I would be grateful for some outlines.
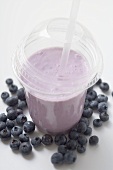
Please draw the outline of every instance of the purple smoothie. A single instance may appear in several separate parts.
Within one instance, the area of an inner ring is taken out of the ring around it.
[[[62,133],[66,132],[76,124],[79,120],[82,114],[83,110],[86,93],[86,91],[83,92],[78,94],[74,94],[74,91],[71,96],[69,95],[68,97],[64,95],[59,96],[54,94],[60,93],[61,95],[62,93],[72,89],[72,85],[73,85],[72,79],[76,80],[77,82],[78,78],[78,77],[82,77],[86,75],[88,73],[89,67],[88,61],[85,58],[85,57],[73,51],[70,52],[70,56],[69,61],[67,68],[68,68],[64,76],[69,76],[73,78],[68,81],[69,82],[65,84],[65,83],[60,86],[55,86],[55,80],[57,80],[57,75],[59,67],[59,63],[62,51],[62,48],[56,48],[50,48],[39,51],[28,58],[30,65],[36,72],[31,73],[32,75],[36,74],[37,76],[37,71],[46,77],[45,78],[44,83],[40,84],[40,82],[37,82],[34,77],[32,80],[28,81],[28,76],[26,80],[26,73],[22,78],[23,82],[24,82],[30,86],[31,82],[35,86],[31,89],[38,87],[39,91],[52,94],[49,98],[45,95],[36,94],[31,90],[26,89],[26,94],[27,102],[29,110],[31,117],[39,129],[44,132],[53,134]],[[27,74],[29,72],[29,68],[24,68]],[[81,84],[77,85],[81,85],[83,80],[81,80]],[[53,95],[55,97],[50,97]],[[47,85],[45,82],[47,82],[48,81]]]

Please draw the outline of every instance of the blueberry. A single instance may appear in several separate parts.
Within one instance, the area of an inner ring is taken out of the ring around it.
[[[105,112],[106,112],[108,108],[108,104],[106,102],[102,102],[98,104],[98,110],[100,113]]]
[[[56,135],[54,141],[56,145],[65,145],[67,142],[67,137],[63,134],[58,134],[60,135]]]
[[[97,96],[97,95],[96,91],[92,90],[88,92],[86,96],[86,98],[90,101],[95,100]]]
[[[89,102],[86,98],[84,105],[84,108],[88,108],[89,106]]]
[[[17,92],[18,88],[16,85],[13,84],[9,86],[9,91],[13,94],[15,94]]]
[[[38,147],[42,145],[41,144],[42,141],[40,137],[35,137],[31,139],[31,143],[34,147]]]
[[[14,126],[11,131],[11,133],[14,137],[18,137],[21,133],[22,134],[23,131],[21,127],[17,126]]]
[[[0,135],[1,139],[5,139],[3,140],[8,139],[11,137],[11,131],[8,129],[7,128],[3,129],[0,133]]]
[[[78,145],[77,148],[77,152],[80,153],[84,153],[86,151],[86,147],[82,145]]]
[[[94,127],[101,127],[102,126],[102,122],[101,119],[94,119],[93,122]]]
[[[66,144],[67,149],[70,150],[75,150],[77,146],[77,144],[75,140],[69,140]]]
[[[87,138],[85,136],[81,135],[78,137],[78,143],[81,145],[85,145],[87,142]]]
[[[17,109],[16,111],[17,115],[17,116],[24,113],[23,112],[21,109]]]
[[[51,156],[51,160],[52,164],[57,165],[61,165],[63,162],[63,154],[59,153],[55,153]]]
[[[113,96],[113,91],[112,93],[112,98]]]
[[[26,134],[20,134],[19,136],[19,140],[22,142],[29,142],[29,136]]]
[[[23,126],[24,131],[27,133],[29,133],[34,132],[35,128],[35,124],[31,121],[26,121]]]
[[[27,106],[27,105],[26,101],[21,101],[19,100],[17,107],[17,108],[22,110],[26,108]]]
[[[79,135],[77,131],[75,130],[71,130],[68,135],[69,139],[76,140],[77,140]]]
[[[76,161],[77,157],[75,153],[68,151],[64,156],[64,162],[67,164],[72,164]]]
[[[12,97],[8,97],[5,101],[5,103],[9,106],[14,106],[18,104],[18,97],[16,96],[10,96]]]
[[[87,126],[89,126],[90,122],[88,118],[82,117],[81,118],[79,122],[83,122],[86,123]]]
[[[9,93],[7,92],[3,92],[1,95],[2,100],[4,101],[9,97]]]
[[[106,112],[102,112],[101,114],[100,112],[99,118],[100,116],[100,120],[102,120],[104,122],[109,120],[109,116]]]
[[[19,149],[21,142],[19,140],[15,139],[13,139],[10,143],[10,148],[13,150],[19,150]]]
[[[11,78],[7,78],[9,79],[6,79],[6,83],[8,86],[13,84],[13,80]]]
[[[23,155],[27,155],[31,153],[32,149],[32,147],[30,143],[28,142],[24,142],[20,144],[19,150]]]
[[[8,117],[4,114],[6,113],[1,113],[0,116],[0,121],[6,122],[7,118]]]
[[[98,101],[94,100],[90,102],[89,107],[94,110],[98,108]]]
[[[15,125],[14,121],[10,120],[7,120],[6,124],[7,128],[12,129]]]
[[[47,134],[46,134],[42,136],[42,143],[45,145],[51,145],[53,143],[53,139],[51,135]]]
[[[9,110],[15,110],[15,108],[10,106],[9,105],[6,109],[7,113]]]
[[[67,148],[66,145],[59,145],[58,148],[58,152],[64,154],[67,152]]]
[[[87,93],[93,90],[93,86],[91,86],[91,87],[87,89]]]
[[[102,94],[101,94],[97,96],[97,100],[99,103],[102,102],[107,102],[108,101],[108,97]]]
[[[90,136],[92,132],[92,128],[91,127],[87,127],[86,132],[85,130],[84,135],[89,135]]]
[[[83,110],[82,116],[88,118],[90,118],[92,116],[93,112],[94,111],[90,108],[87,108]]]
[[[16,110],[9,110],[7,114],[7,118],[10,120],[14,120],[18,117],[17,116]]]
[[[108,83],[102,82],[104,83],[102,83],[99,85],[100,89],[104,92],[107,92],[109,90],[109,86]]]
[[[82,122],[79,122],[77,125],[77,132],[82,133],[84,133],[86,131],[87,127],[86,123]]]
[[[102,83],[102,79],[99,79],[96,83],[96,85],[100,85]]]
[[[17,95],[19,99],[23,101],[24,100],[26,100],[25,95],[25,93],[24,88],[20,88],[17,92]]]
[[[21,114],[17,116],[16,121],[18,125],[22,125],[27,121],[27,117],[23,114]]]
[[[89,144],[91,145],[95,145],[99,142],[99,138],[96,136],[91,136],[89,139]]]
[[[2,121],[0,121],[0,131],[6,128],[6,123]]]

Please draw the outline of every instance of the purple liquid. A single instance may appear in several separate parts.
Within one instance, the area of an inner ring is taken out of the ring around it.
[[[26,94],[29,111],[32,118],[35,123],[39,129],[47,133],[50,133],[54,134],[66,132],[76,124],[79,120],[82,114],[83,110],[86,93],[86,91],[78,95],[75,95],[75,97],[67,98],[66,96],[63,100],[59,100],[57,95],[53,100],[50,96],[47,100],[46,96],[45,98],[39,96],[35,97],[34,91],[30,91],[26,90]],[[54,81],[54,78],[57,74],[59,66],[60,57],[62,52],[62,48],[51,48],[47,49],[43,49],[43,50],[38,52],[31,56],[28,60],[33,67],[34,68],[42,73],[47,77],[51,85],[50,84],[50,88],[46,83],[42,86],[33,79],[31,80],[34,84],[34,88],[38,87],[40,91],[42,88],[46,91],[44,92],[49,92],[54,94],[58,92],[62,94],[66,89],[65,90],[64,84],[61,88],[56,88],[52,85],[52,81]],[[68,75],[73,78],[77,81],[78,77],[79,76],[83,76],[88,73],[88,70],[89,66],[87,60],[82,56],[71,50],[70,54],[69,63],[67,67],[68,69],[66,73],[66,75]],[[30,81],[25,81],[27,80],[22,78],[24,82],[30,85]],[[71,86],[72,82],[67,82],[71,85],[67,88],[71,90]],[[30,70],[26,70],[27,73]],[[54,77],[51,80],[50,77]]]

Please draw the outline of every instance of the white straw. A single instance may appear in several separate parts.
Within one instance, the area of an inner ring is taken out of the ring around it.
[[[76,23],[78,11],[79,10],[80,0],[73,0],[71,11],[70,16],[68,27],[67,29],[65,41],[62,54],[61,58],[59,71],[59,75],[62,75],[65,70],[66,67],[68,62],[70,52],[72,40],[75,32]]]

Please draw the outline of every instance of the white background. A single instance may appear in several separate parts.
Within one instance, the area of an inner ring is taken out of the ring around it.
[[[113,169],[113,110],[113,99],[111,96],[111,92],[113,89],[113,26],[113,0],[81,0],[80,10],[79,11],[78,20],[83,24],[91,31],[99,45],[103,54],[104,60],[104,69],[102,77],[104,81],[108,81],[110,85],[109,100],[109,109],[110,121],[104,124],[102,128],[98,129],[93,129],[93,133],[99,136],[100,140],[99,145],[95,147],[88,146],[86,153],[82,155],[78,154],[78,159],[74,165],[68,166],[56,167],[56,169],[64,170],[75,170],[73,169],[82,170],[100,170]],[[43,20],[55,17],[68,17],[70,12],[71,4],[72,0],[0,0],[0,93],[8,88],[7,87],[4,82],[7,77],[13,77],[16,84],[19,84],[14,75],[12,70],[11,61],[12,54],[20,40],[21,40],[23,36],[31,31],[37,23]],[[0,141],[0,169],[4,170],[8,169],[9,170],[21,170],[19,169],[28,170],[54,170],[55,168],[50,162],[50,158],[52,153],[56,151],[56,147],[54,146],[47,148],[42,148],[38,151],[33,149],[33,153],[31,155],[24,158],[21,154],[17,153],[17,154],[13,153],[10,148],[7,144]],[[6,107],[0,99],[0,112],[5,112]],[[98,117],[97,113],[95,116]]]

